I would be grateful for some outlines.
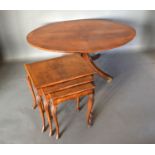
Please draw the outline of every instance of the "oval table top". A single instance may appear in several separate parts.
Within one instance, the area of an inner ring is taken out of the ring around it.
[[[80,20],[76,20],[60,22],[52,23],[41,27],[36,29],[30,33],[28,34],[27,39],[29,43],[35,47],[53,52],[74,53],[76,52],[81,53],[87,53],[100,52],[118,47],[127,43],[132,40],[135,36],[136,34],[135,30],[131,27],[127,25],[120,23],[108,20],[100,19],[84,19]]]

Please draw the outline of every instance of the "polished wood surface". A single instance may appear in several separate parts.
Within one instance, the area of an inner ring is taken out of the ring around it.
[[[76,86],[63,90],[51,93],[50,94],[51,98],[54,100],[62,98],[76,94],[83,92],[87,90],[93,89],[96,87],[90,82],[88,83]]]
[[[112,82],[112,76],[98,68],[93,61],[95,59],[99,57],[99,55],[95,57],[94,55],[92,58],[89,55],[89,53],[101,52],[121,46],[127,43],[132,40],[135,36],[136,35],[136,31],[131,27],[125,24],[113,21],[101,19],[84,19],[80,20],[76,20],[60,22],[48,24],[36,29],[28,34],[27,36],[27,40],[31,45],[40,49],[47,50],[52,52],[75,53],[81,53],[86,62],[90,64],[91,68],[99,75],[108,82]]]
[[[47,94],[55,92],[60,91],[73,87],[89,83],[89,82],[93,82],[93,76],[84,76],[86,77],[79,78],[72,80],[64,82],[49,86],[43,88],[44,93]]]
[[[33,104],[33,108],[38,107],[42,121],[42,131],[45,131],[45,123],[44,112],[45,112],[49,126],[50,132],[49,131],[49,136],[53,135],[52,134],[52,130],[51,113],[49,109],[52,107],[52,114],[56,127],[56,137],[58,140],[59,136],[59,126],[56,113],[58,104],[59,104],[65,101],[72,99],[76,100],[76,109],[80,111],[80,97],[88,95],[94,96],[94,90],[95,86],[93,82],[93,74],[95,73],[79,54],[70,54],[72,55],[67,55],[59,58],[49,59],[51,60],[46,60],[29,64],[26,64],[25,67],[27,75],[27,81],[33,97],[34,102]],[[88,121],[91,117],[90,105],[93,103],[93,99],[89,99],[88,102],[87,123],[90,124]]]
[[[47,86],[56,84],[71,80],[73,80],[77,78],[80,78],[85,76],[94,74],[95,72],[81,57],[80,55],[76,54],[73,54],[69,55],[57,58],[46,60],[29,64],[25,64],[25,68],[30,77],[33,79],[33,82],[36,88],[45,87]]]
[[[111,49],[118,47],[127,43],[133,39],[136,33],[134,29],[131,27],[125,24],[112,21],[108,20],[98,19],[85,19],[81,20],[78,20],[68,21],[53,23],[40,27],[28,34],[27,39],[30,44],[36,47],[44,50],[48,50],[54,52],[76,53],[90,53],[99,52]]]

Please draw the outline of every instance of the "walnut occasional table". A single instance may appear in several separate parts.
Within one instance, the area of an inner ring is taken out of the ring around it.
[[[90,53],[101,52],[115,48],[125,44],[132,40],[135,36],[136,34],[135,30],[131,27],[127,25],[108,20],[98,19],[83,19],[81,20],[76,20],[60,22],[52,23],[49,24],[36,29],[30,33],[28,34],[27,39],[29,43],[35,47],[53,52],[70,53],[80,53],[83,58],[87,61],[94,70],[98,74],[109,82],[113,81],[112,80],[112,76],[108,75],[108,74],[101,70],[95,65],[93,61],[94,57],[89,56]]]

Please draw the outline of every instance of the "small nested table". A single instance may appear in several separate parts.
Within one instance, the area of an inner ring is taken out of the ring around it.
[[[42,120],[42,130],[43,132],[45,128],[45,124],[44,111],[45,111],[50,129],[50,133],[49,134],[51,137],[52,133],[52,126],[49,107],[52,107],[52,114],[54,121],[56,125],[56,138],[59,138],[59,127],[57,118],[56,113],[57,106],[61,103],[68,100],[72,99],[76,99],[77,103],[77,110],[79,110],[79,104],[81,95],[82,96],[88,96],[88,103],[87,120],[87,124],[91,126],[92,118],[93,99],[95,86],[93,83],[93,76],[95,72],[92,69],[82,58],[79,54],[72,54],[65,56],[61,57],[42,61],[29,64],[25,64],[25,67],[27,75],[27,80],[34,99],[34,103],[33,106],[34,108],[38,106]]]
[[[127,25],[120,23],[112,21],[100,19],[84,19],[82,20],[77,20],[61,22],[53,23],[40,27],[28,34],[27,39],[30,44],[38,48],[52,52],[73,53],[80,53],[81,55],[84,59],[98,74],[109,82],[112,81],[112,76],[111,76],[100,69],[94,64],[93,60],[97,58],[97,56],[92,57],[88,55],[91,53],[102,52],[124,45],[133,39],[136,33],[134,29],[131,27]]]

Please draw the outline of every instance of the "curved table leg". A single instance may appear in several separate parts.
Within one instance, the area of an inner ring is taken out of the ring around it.
[[[52,114],[53,118],[56,128],[56,139],[60,138],[59,137],[59,126],[56,113],[57,107],[55,104],[55,101],[53,101],[52,106]]]
[[[37,96],[38,103],[38,107],[42,121],[42,132],[44,132],[45,128],[45,120],[43,111],[43,107],[42,98],[39,96]]]
[[[50,130],[49,136],[52,136],[52,126],[51,119],[49,111],[50,103],[49,99],[46,99],[45,110],[45,111],[47,118]]]
[[[77,103],[76,102],[76,107],[77,111],[80,111],[80,97],[77,97],[76,101]]]
[[[93,106],[94,98],[94,94],[90,94],[88,97],[88,102],[87,107],[88,105],[87,117],[87,121],[88,127],[92,125],[92,116]]]
[[[86,53],[83,53],[81,54],[85,61],[87,61],[90,65],[95,71],[96,73],[100,75],[103,79],[106,79],[108,83],[112,82],[112,76],[109,75],[97,67],[94,63],[90,56]]]
[[[37,103],[35,94],[31,81],[29,76],[27,76],[27,79],[28,85],[30,89],[31,93],[33,97],[34,102],[33,103],[33,108],[34,110],[37,106]]]

